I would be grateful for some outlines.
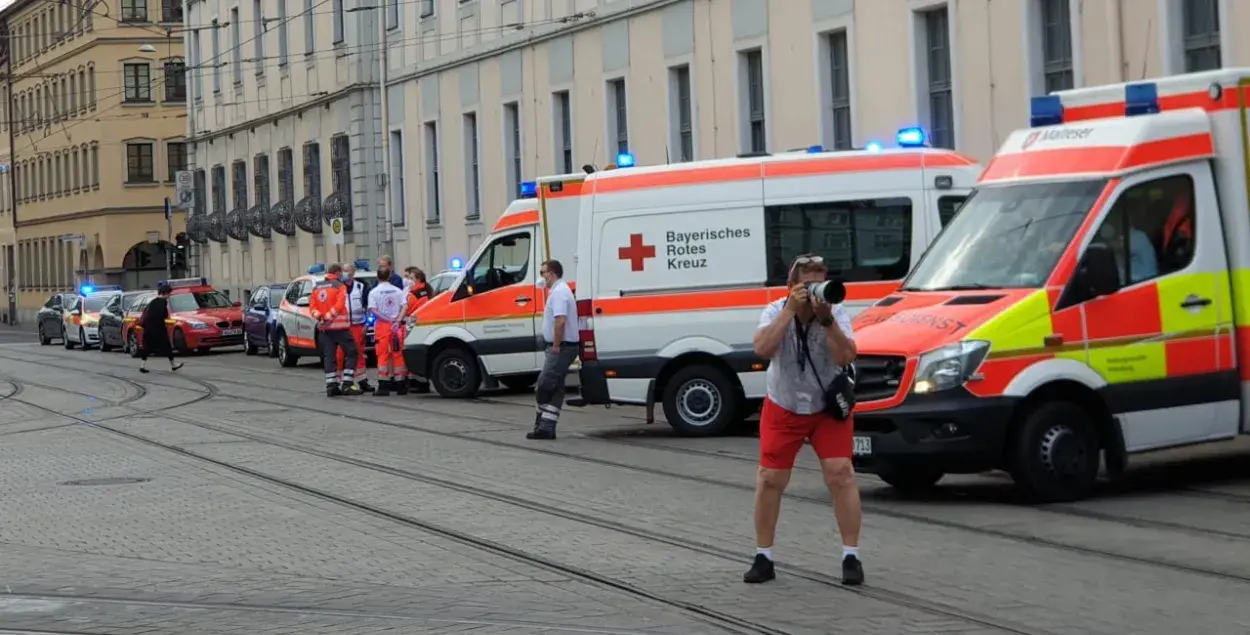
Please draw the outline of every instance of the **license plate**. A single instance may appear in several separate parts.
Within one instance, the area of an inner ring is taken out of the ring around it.
[[[242,329],[224,329],[220,332],[222,336],[233,336],[242,335],[243,332]]]
[[[872,437],[856,436],[853,439],[853,455],[858,456],[867,456],[872,454]]]

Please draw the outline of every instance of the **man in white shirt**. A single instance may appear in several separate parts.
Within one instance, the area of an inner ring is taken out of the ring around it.
[[[358,386],[362,392],[372,392],[374,388],[369,385],[367,374],[367,363],[365,351],[366,327],[365,323],[368,306],[368,293],[364,283],[355,279],[356,268],[354,264],[350,262],[342,263],[342,281],[346,288],[351,329],[351,334],[359,352],[354,376]],[[342,374],[344,362],[343,352],[341,348],[336,355],[336,364],[338,372]]]
[[[542,440],[554,440],[556,436],[556,427],[565,396],[565,385],[569,368],[578,355],[580,336],[577,323],[577,309],[573,291],[563,279],[563,265],[555,259],[542,263],[540,270],[541,280],[548,290],[542,325],[542,334],[547,345],[544,365],[536,386],[537,413],[534,429],[527,435],[527,439]]]

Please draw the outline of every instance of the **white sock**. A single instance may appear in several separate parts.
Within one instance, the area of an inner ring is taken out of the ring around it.
[[[859,550],[858,546],[849,546],[843,545],[843,557],[852,556],[859,558]]]
[[[772,551],[770,547],[757,547],[756,554],[759,555],[764,555],[769,561],[773,561],[773,556]]]

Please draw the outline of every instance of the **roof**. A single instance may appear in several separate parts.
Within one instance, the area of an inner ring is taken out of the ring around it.
[[[1130,85],[1152,83],[1157,89],[1160,110],[1164,112],[1195,107],[1210,111],[1238,108],[1236,90],[1239,81],[1250,76],[1250,68],[1226,68],[1211,71],[1185,74],[1124,83],[1112,84],[1054,92],[1064,106],[1064,122],[1070,122],[1104,118],[1120,117],[1124,116],[1125,88]]]
[[[705,184],[761,178],[780,178],[843,173],[848,174],[892,170],[974,166],[977,162],[973,159],[950,150],[926,148],[901,148],[873,151],[865,150],[810,153],[803,151],[764,156],[712,160],[601,171],[587,176],[586,181],[597,195],[631,189]]]

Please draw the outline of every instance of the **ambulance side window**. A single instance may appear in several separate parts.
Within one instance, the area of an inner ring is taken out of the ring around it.
[[[294,281],[289,286],[285,295],[285,300],[293,304],[298,300],[301,295],[302,281]]]
[[[475,294],[525,281],[527,275],[531,249],[530,233],[520,233],[497,238],[473,265],[470,279]]]
[[[938,202],[938,210],[941,227],[945,227],[955,216],[966,199],[966,196],[959,196],[951,195],[939,197]]]
[[[909,197],[890,198],[770,206],[765,208],[765,232],[769,286],[784,286],[790,262],[801,253],[814,253],[823,256],[831,274],[847,282],[895,280],[905,277],[910,266],[910,252],[913,204]]]
[[[1179,174],[1140,183],[1124,190],[1091,239],[1091,244],[1106,245],[1114,254],[1121,286],[1130,286],[1179,271],[1189,266],[1194,256],[1196,222],[1193,181],[1189,175]]]

